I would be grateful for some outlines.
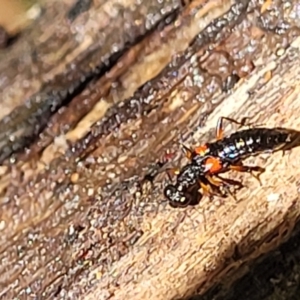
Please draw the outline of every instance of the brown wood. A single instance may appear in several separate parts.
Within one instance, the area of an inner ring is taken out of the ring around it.
[[[251,266],[253,260],[272,250],[289,238],[299,218],[299,146],[283,155],[279,153],[262,155],[246,162],[266,167],[261,186],[251,176],[231,173],[230,178],[241,178],[247,187],[237,193],[238,203],[231,198],[209,200],[204,197],[198,206],[181,209],[172,209],[163,198],[163,189],[168,177],[163,173],[156,175],[152,185],[148,179],[168,150],[181,154],[178,143],[182,139],[186,145],[195,146],[214,138],[216,121],[221,115],[238,119],[247,116],[254,122],[272,127],[280,126],[300,130],[300,103],[298,98],[300,86],[300,42],[297,25],[296,2],[289,7],[280,1],[266,2],[261,8],[256,2],[240,1],[145,1],[139,5],[132,1],[93,1],[75,19],[68,19],[71,5],[69,1],[47,2],[44,16],[36,20],[13,45],[0,53],[1,110],[0,115],[0,201],[1,205],[0,236],[0,294],[3,299],[35,297],[47,299],[183,299],[195,293],[203,294],[216,283],[238,279],[246,264]],[[224,86],[234,74],[241,79],[233,86]],[[176,155],[173,163],[182,167],[187,160]],[[277,20],[272,19],[271,10],[282,6]],[[157,15],[157,22],[151,23],[146,17],[150,14]],[[290,28],[284,31],[281,24],[289,24]],[[226,126],[226,133],[237,128]]]

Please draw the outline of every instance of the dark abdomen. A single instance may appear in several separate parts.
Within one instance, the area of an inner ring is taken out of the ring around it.
[[[290,133],[282,129],[254,128],[236,132],[229,136],[208,145],[210,149],[210,155],[234,162],[252,155],[256,155],[265,152],[279,150],[289,142],[290,142]]]

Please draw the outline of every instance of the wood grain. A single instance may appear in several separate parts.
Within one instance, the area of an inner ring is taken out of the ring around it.
[[[162,212],[147,225],[152,229],[150,236],[140,240],[129,254],[118,262],[111,271],[111,276],[101,279],[98,284],[97,290],[90,293],[85,299],[103,299],[104,290],[110,290],[112,299],[123,299],[127,298],[140,299],[182,299],[198,288],[201,294],[221,279],[230,276],[245,264],[264,253],[273,249],[288,238],[297,222],[300,214],[299,197],[299,185],[300,173],[298,169],[300,148],[295,148],[283,157],[281,153],[266,156],[264,162],[261,157],[249,160],[254,164],[258,163],[267,168],[262,177],[263,188],[250,176],[243,176],[243,180],[247,182],[248,188],[238,193],[239,202],[235,203],[230,199],[221,205],[217,205],[206,200],[197,209],[189,208],[190,214],[179,227],[174,236],[166,224],[176,219],[181,212],[175,211]],[[300,70],[294,62],[300,53],[300,39],[297,39],[284,56],[279,59],[257,69],[247,81],[240,86],[210,115],[202,132],[206,132],[215,126],[217,118],[221,115],[228,115],[240,118],[247,116],[254,116],[253,120],[258,123],[264,123],[271,127],[279,126],[296,129],[300,128],[298,117],[300,110],[299,94]],[[246,92],[256,87],[267,70],[272,70],[272,78],[251,97]],[[201,132],[194,133],[197,140],[201,140]]]

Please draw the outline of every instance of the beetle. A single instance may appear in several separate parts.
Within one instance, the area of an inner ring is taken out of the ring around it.
[[[223,121],[224,119],[242,126],[246,126],[246,117],[240,122],[233,119],[225,117],[221,117],[218,122],[216,130],[217,140],[213,142],[204,144],[192,150],[183,145],[183,149],[186,155],[191,161],[191,163],[202,167],[203,174],[208,174],[212,175],[222,173],[231,170],[242,172],[249,172],[259,180],[259,176],[266,170],[258,166],[247,166],[243,165],[242,160],[251,156],[255,156],[262,153],[278,151],[284,149],[285,146],[292,142],[292,131],[284,128],[267,128],[263,127],[251,128],[235,132],[228,136],[223,137]],[[251,126],[250,122],[247,126]],[[257,176],[253,174],[257,172]]]
[[[192,163],[186,165],[181,169],[175,169],[174,172],[177,176],[175,184],[168,184],[164,189],[164,195],[169,202],[172,207],[185,207],[189,205],[193,205],[198,204],[204,194],[210,198],[214,196],[218,196],[225,197],[228,193],[231,194],[230,189],[229,191],[230,186],[234,185],[240,188],[244,185],[239,181],[234,180],[221,177],[217,175],[218,180],[208,175],[204,176],[203,173],[203,167]]]
[[[243,164],[243,159],[263,153],[285,150],[286,146],[292,142],[295,131],[282,128],[250,127],[254,124],[247,123],[248,118],[244,118],[241,122],[225,117],[220,117],[216,127],[216,141],[204,144],[193,149],[193,150],[182,144],[182,148],[186,156],[190,159],[190,163],[186,165],[181,169],[174,169],[174,172],[177,176],[176,183],[167,185],[164,190],[164,194],[172,207],[184,207],[194,202],[195,190],[198,192],[200,198],[204,195],[211,197],[214,195],[224,196],[229,193],[233,196],[230,191],[230,186],[235,185],[239,189],[244,186],[240,181],[224,178],[219,174],[232,170],[240,172],[249,172],[253,176],[261,183],[259,176],[266,170],[258,166],[247,166]],[[243,126],[249,126],[249,128],[235,132],[228,136],[224,137],[223,124],[224,120]]]

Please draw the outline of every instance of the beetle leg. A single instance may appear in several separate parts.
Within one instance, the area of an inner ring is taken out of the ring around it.
[[[241,126],[249,126],[251,123],[248,122],[249,118],[242,118],[241,122],[234,119],[227,117],[221,116],[218,120],[216,128],[216,136],[217,140],[219,140],[223,138],[224,129],[223,126],[223,121],[225,120],[231,123],[233,123]]]
[[[242,186],[243,188],[243,184],[239,181],[224,178],[216,174],[215,177],[216,177],[220,180],[217,180],[209,176],[206,176],[207,179],[212,185],[217,186],[218,186],[219,190],[219,193],[223,196],[225,196],[227,194],[231,196],[236,202],[237,200],[235,194],[230,190],[230,186],[238,186],[239,190]],[[224,188],[224,190],[226,194],[220,190],[220,187]]]
[[[181,142],[180,144],[182,151],[188,159],[191,159],[193,151],[189,148],[183,144]]]
[[[201,181],[199,181],[200,186],[202,189],[202,194],[209,197],[211,196],[211,191],[208,185],[207,185]]]
[[[223,182],[222,180],[217,180],[215,179],[211,176],[207,175],[206,178],[209,182],[211,184],[214,186],[219,187],[225,184]]]
[[[255,178],[256,178],[260,185],[262,186],[262,183],[260,179],[260,175],[266,170],[264,168],[257,166],[252,166],[236,165],[233,165],[229,166],[229,169],[239,172],[245,172],[249,173]]]
[[[212,196],[219,196],[224,197],[224,192],[222,192],[221,187],[223,187],[227,185],[221,180],[217,180],[214,178],[208,175],[204,178],[209,182],[206,184],[206,188],[209,192],[211,197]],[[203,183],[201,184],[203,185]],[[201,187],[203,188],[203,186]]]
[[[202,193],[203,195],[209,197],[207,198],[212,199],[214,195],[215,196],[218,194],[215,194],[212,190],[212,188],[208,185],[210,184],[206,184],[200,180],[199,182],[200,186],[202,189]]]
[[[244,187],[244,186],[242,182],[240,181],[227,178],[221,177],[220,175],[216,174],[215,176],[221,180],[223,181],[221,182],[225,182],[225,184],[233,186],[237,186],[239,190],[240,189]]]
[[[220,117],[218,120],[216,128],[216,136],[217,140],[219,140],[223,138],[224,131],[223,126],[223,119],[224,121],[225,117]]]
[[[223,138],[223,131],[224,133],[223,125],[223,121],[225,120],[231,123],[233,123],[238,125],[241,127],[247,126],[250,127],[256,127],[264,125],[265,124],[258,124],[250,122],[249,123],[250,118],[249,117],[245,117],[240,120],[242,121],[238,121],[232,118],[221,116],[218,120],[216,128],[216,134],[217,140],[219,140]]]

